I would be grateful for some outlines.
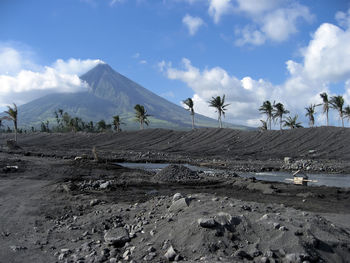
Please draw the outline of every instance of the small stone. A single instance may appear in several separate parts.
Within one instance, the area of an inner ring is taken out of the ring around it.
[[[157,255],[156,253],[152,252],[150,253],[143,258],[145,261],[150,261],[154,259]]]
[[[177,212],[185,209],[188,208],[188,200],[185,198],[181,198],[176,201],[169,207],[169,211],[172,212]]]
[[[94,206],[98,204],[99,203],[101,202],[97,199],[94,199],[90,201],[90,206]]]
[[[130,239],[128,231],[126,229],[119,227],[119,228],[108,230],[104,236],[105,242],[110,245],[112,245],[118,247],[122,247],[126,244],[125,243],[130,241]]]
[[[198,218],[198,223],[201,227],[206,228],[214,228],[217,224],[217,222],[212,218],[200,218],[199,220]]]
[[[164,257],[170,261],[173,261],[175,258],[177,254],[176,253],[173,247],[174,246],[170,246],[164,256],[166,256]]]
[[[278,223],[273,223],[273,228],[275,229],[279,229],[280,228],[280,224]]]
[[[281,231],[288,231],[288,228],[284,226],[282,226],[278,229]]]
[[[178,193],[174,194],[172,201],[173,203],[182,198],[183,198],[182,194],[181,193]]]
[[[102,189],[106,189],[110,188],[111,184],[110,180],[109,182],[108,180],[107,182],[100,184],[99,188]]]

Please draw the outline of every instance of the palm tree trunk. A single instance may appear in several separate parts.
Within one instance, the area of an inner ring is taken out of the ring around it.
[[[282,130],[282,116],[280,116],[280,130]]]
[[[328,111],[326,113],[327,126],[329,126],[329,122]]]
[[[194,114],[192,114],[192,129],[194,129]]]
[[[223,128],[222,127],[221,115],[219,111],[219,118],[218,116],[219,124],[219,128]]]
[[[271,118],[271,116],[269,116],[269,125],[270,131],[272,129]]]
[[[17,121],[14,121],[14,125],[15,135],[15,142],[17,142]]]
[[[341,114],[342,126],[344,129],[344,119],[342,115]]]

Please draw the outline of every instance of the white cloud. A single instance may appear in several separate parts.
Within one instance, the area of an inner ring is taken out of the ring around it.
[[[199,17],[193,17],[188,14],[186,14],[186,16],[182,18],[183,25],[184,23],[187,27],[190,35],[195,35],[199,28],[204,24],[203,20]]]
[[[350,29],[344,30],[332,24],[324,23],[315,31],[313,38],[306,49],[304,49],[304,69],[306,74],[313,79],[319,79],[325,81],[335,82],[350,78]]]
[[[343,28],[347,28],[350,27],[350,7],[346,13],[341,11],[337,12],[335,16],[336,19],[340,26],[345,27]]]
[[[142,64],[147,64],[147,61],[145,60],[140,60],[139,63]]]
[[[263,13],[276,7],[280,5],[283,2],[280,0],[258,0],[260,1],[252,0],[236,0],[237,4],[237,7],[238,11],[246,12],[246,13],[254,15]]]
[[[125,2],[125,0],[111,0],[109,4],[111,5],[109,6],[114,6],[116,4]]]
[[[80,80],[79,75],[86,72],[98,64],[103,62],[100,60],[91,60],[69,59],[68,61],[58,60],[51,66],[40,66],[31,61],[21,52],[10,47],[0,49],[0,58],[6,58],[1,62],[0,79],[0,108],[13,102],[19,105],[23,104],[47,94],[59,92],[61,93],[82,91],[87,89],[87,84]],[[11,72],[4,72],[3,68],[11,69]],[[26,65],[30,65],[31,69],[26,69]]]
[[[79,76],[86,72],[98,64],[104,63],[103,61],[96,59],[98,60],[94,60],[88,59],[84,60],[71,58],[67,61],[65,61],[61,59],[59,59],[53,64],[53,68],[59,72],[60,73],[73,75],[79,75]]]
[[[209,7],[208,11],[209,15],[213,17],[215,23],[219,23],[220,20],[222,16],[233,12],[233,6],[231,2],[231,0],[209,0]]]
[[[266,36],[260,31],[256,29],[255,29],[251,26],[247,25],[242,29],[236,28],[235,33],[237,34],[235,35],[240,35],[240,38],[235,41],[235,44],[239,46],[242,46],[246,44],[260,45],[264,44],[266,40]]]
[[[235,9],[237,13],[243,13],[251,20],[251,24],[243,26],[241,30],[237,28],[235,32],[238,38],[235,43],[238,45],[250,44],[255,45],[261,45],[265,43],[265,40],[270,40],[276,42],[286,41],[292,35],[298,32],[297,26],[299,21],[303,21],[312,22],[314,17],[306,6],[304,6],[295,1],[275,0],[264,0],[260,1],[246,0],[237,0],[238,5]]]
[[[292,115],[297,114],[306,126],[308,122],[305,116],[305,107],[311,104],[317,104],[321,103],[320,93],[327,92],[329,96],[340,95],[334,93],[330,87],[332,83],[343,83],[345,91],[343,95],[347,104],[350,104],[350,44],[350,29],[344,30],[334,25],[328,24],[322,24],[313,35],[307,47],[303,48],[303,61],[299,63],[292,60],[287,60],[286,65],[289,75],[282,85],[276,85],[262,79],[257,80],[247,76],[241,79],[229,74],[226,70],[220,67],[207,68],[202,70],[192,65],[190,59],[184,58],[180,68],[173,67],[171,63],[162,61],[160,67],[169,79],[179,80],[187,84],[194,92],[195,111],[210,117],[216,118],[215,112],[210,109],[207,102],[211,97],[225,94],[227,102],[231,104],[226,115],[226,121],[247,125],[256,124],[260,125],[259,120],[265,118],[259,114],[258,109],[264,100],[278,101],[283,103]],[[320,109],[317,117],[318,125],[324,125],[324,118]],[[338,125],[336,113],[333,114],[333,124]]]

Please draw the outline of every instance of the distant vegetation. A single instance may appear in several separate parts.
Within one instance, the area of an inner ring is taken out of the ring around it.
[[[322,105],[322,113],[326,115],[326,126],[330,125],[329,124],[329,110],[332,109],[336,110],[338,113],[342,123],[342,127],[344,127],[344,118],[350,120],[350,106],[346,106],[344,109],[344,99],[342,95],[332,96],[329,100],[328,94],[324,92],[320,94],[323,102],[320,104],[312,104],[305,108],[306,112],[305,116],[309,118],[309,127],[314,127],[315,123],[316,108]],[[294,128],[300,128],[302,127],[300,122],[297,121],[299,115],[289,116],[285,119],[282,117],[286,114],[291,113],[285,109],[282,103],[272,103],[268,100],[263,102],[262,106],[259,109],[260,113],[266,115],[266,121],[261,119],[261,125],[260,129],[263,130],[272,129],[272,124],[271,126],[272,119],[275,123],[279,119],[280,129],[282,129],[282,123],[283,127]]]
[[[81,131],[88,132],[118,132],[122,131],[121,126],[126,125],[118,115],[113,116],[110,124],[103,119],[95,123],[92,121],[85,121],[78,117],[72,116],[61,108],[53,113],[55,122],[50,124],[49,120],[41,122],[40,131],[33,127],[28,130],[22,129],[18,129],[17,125],[18,121],[18,110],[15,102],[12,107],[8,105],[8,110],[5,112],[6,116],[0,118],[0,132],[15,132],[15,141],[17,141],[17,133],[39,132],[77,132]],[[279,124],[280,131],[284,126],[291,129],[303,127],[298,120],[298,115],[286,115],[290,113],[281,102],[272,102],[265,100],[258,111],[266,116],[266,120],[260,120],[261,124],[260,130],[265,130],[272,129],[272,121]],[[305,115],[309,120],[309,127],[314,127],[316,111],[317,107],[322,106],[322,113],[326,115],[326,125],[329,126],[329,113],[330,109],[336,110],[342,123],[342,127],[344,127],[344,119],[350,120],[350,106],[344,107],[344,99],[342,95],[333,96],[329,99],[327,93],[321,93],[322,104],[312,104],[304,108],[306,111]],[[222,116],[225,116],[225,112],[230,104],[225,104],[225,95],[214,97],[208,101],[209,107],[215,108],[218,115],[219,128],[222,128]],[[143,105],[137,104],[134,107],[135,113],[134,120],[140,124],[140,130],[144,129],[145,124],[148,126],[150,122],[149,117],[151,117]],[[183,101],[192,118],[192,129],[196,128],[194,118],[195,113],[194,108],[194,102],[190,97]],[[13,121],[13,130],[8,125],[6,129],[3,120]]]

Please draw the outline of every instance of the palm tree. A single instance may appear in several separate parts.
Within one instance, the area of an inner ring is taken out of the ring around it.
[[[147,113],[147,112],[144,107],[144,106],[138,104],[134,106],[135,112],[135,120],[140,123],[140,129],[143,130],[144,128],[144,124],[149,125],[149,122],[148,117],[152,116],[148,114]]]
[[[10,121],[12,120],[14,125],[15,136],[15,140],[17,143],[17,130],[18,112],[17,107],[15,103],[12,104],[14,105],[13,107],[7,106],[8,108],[8,110],[4,112],[9,116],[6,116],[1,119],[11,120]]]
[[[295,117],[288,116],[286,120],[282,121],[284,122],[284,127],[288,127],[292,129],[297,128],[302,128],[302,127],[301,123],[297,121],[298,117],[298,115],[293,116]]]
[[[305,110],[308,112],[304,115],[307,116],[308,116],[309,120],[309,126],[312,127],[313,127],[315,122],[314,115],[316,114],[315,111],[315,107],[318,105],[312,104],[311,105],[305,108]]]
[[[225,95],[223,95],[222,99],[220,96],[214,97],[209,101],[208,102],[210,107],[214,107],[218,113],[218,115],[219,127],[222,128],[222,122],[221,117],[222,115],[225,116],[226,107],[230,105],[231,104],[225,104]]]
[[[270,101],[266,100],[268,101],[264,101],[262,106],[259,109],[259,110],[261,114],[266,114],[267,116],[267,120],[265,121],[269,123],[269,127],[271,131],[271,122],[273,115],[272,110],[273,112],[273,107]]]
[[[320,94],[320,95],[323,101],[323,113],[325,113],[326,114],[327,126],[329,125],[329,120],[328,116],[329,110],[329,106],[330,102],[329,102],[327,93],[325,92],[323,93]]]
[[[283,119],[283,115],[289,113],[289,111],[285,109],[283,104],[281,103],[279,103],[275,104],[274,102],[273,109],[273,118],[274,120],[279,119],[280,121],[280,130],[282,130]]]
[[[194,104],[192,99],[190,98],[188,98],[182,102],[188,107],[187,110],[191,112],[190,113],[192,117],[192,129],[194,129],[194,113],[195,115],[194,108]]]
[[[121,120],[119,116],[120,115],[115,115],[117,116],[113,116],[113,123],[114,129],[118,132],[120,132],[120,128],[121,124],[125,124],[122,122],[121,121]]]
[[[343,96],[340,95],[331,97],[329,102],[332,108],[338,111],[340,117],[342,122],[342,127],[344,127],[344,122],[343,115],[344,111],[343,108],[344,104],[344,100]]]
[[[344,118],[347,118],[349,122],[350,120],[350,106],[346,106],[344,109]]]

